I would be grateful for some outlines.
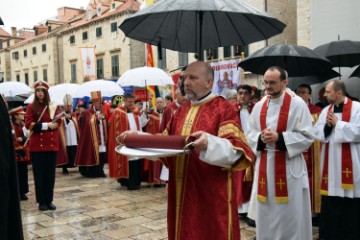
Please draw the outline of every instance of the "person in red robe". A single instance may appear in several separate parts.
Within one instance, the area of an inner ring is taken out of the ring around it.
[[[153,134],[157,134],[161,133],[160,129],[162,120],[163,120],[164,105],[164,101],[161,97],[157,97],[159,98],[156,98],[155,107],[156,107],[151,113],[147,115],[148,119],[148,121],[146,125],[145,126],[145,132]],[[142,180],[145,181],[149,183],[154,183],[156,188],[161,186],[160,173],[161,175],[162,163],[159,161],[153,161],[146,159],[144,159],[142,175]]]
[[[14,132],[13,133],[13,141],[15,149],[15,153],[17,165],[18,173],[18,180],[19,186],[20,200],[24,201],[29,199],[26,195],[29,191],[28,178],[28,164],[31,163],[27,153],[28,149],[23,146],[27,138],[25,136],[23,131],[24,123],[24,117],[25,113],[22,106],[18,107],[10,110],[9,113],[12,119],[12,124]]]
[[[321,176],[320,173],[320,163],[321,143],[317,140],[315,140],[308,150],[303,153],[306,162],[308,173],[309,183],[310,189],[311,205],[313,216],[313,225],[318,227],[318,217],[315,215],[320,213],[321,206],[320,183]],[[322,108],[318,106],[314,105],[310,102],[312,91],[310,84],[302,84],[297,87],[296,94],[299,96],[307,103],[308,107],[313,118],[313,125],[315,125],[317,121],[322,110]]]
[[[255,227],[255,221],[247,217],[247,213],[249,208],[249,203],[251,195],[253,181],[252,183],[253,171],[250,167],[248,174],[251,176],[246,177],[246,170],[236,172],[234,175],[235,178],[237,178],[239,183],[237,192],[238,210],[239,215],[240,219],[244,220],[250,227]],[[241,85],[237,87],[237,102],[232,104],[232,106],[240,119],[239,123],[243,131],[246,132],[247,124],[248,119],[251,113],[252,109],[254,105],[251,101],[252,86],[246,85]]]
[[[101,91],[95,91],[95,92],[91,92],[91,96],[93,104],[91,108],[85,112],[81,117],[79,121],[80,134],[77,151],[75,159],[75,165],[79,167],[80,174],[86,177],[94,178],[99,177],[106,177],[104,170],[103,170],[107,155],[106,156],[107,127],[107,122],[105,116],[101,113],[102,105]]]
[[[74,163],[76,155],[77,148],[79,137],[79,130],[77,116],[72,110],[73,98],[69,95],[65,95],[64,100],[63,98],[64,106],[63,110],[65,113],[64,117],[63,115],[59,126],[59,138],[60,146],[59,151],[57,157],[57,166],[61,166],[63,174],[68,174],[69,172],[67,168],[73,168],[75,167]]]
[[[160,128],[160,132],[164,131],[168,123],[169,122],[176,111],[181,105],[187,101],[186,99],[181,93],[180,89],[178,88],[175,92],[176,99],[167,106],[166,107],[164,110],[164,112]]]
[[[108,152],[109,172],[110,177],[117,179],[120,184],[125,187],[129,190],[139,190],[141,183],[141,171],[142,159],[134,158],[127,158],[126,156],[118,154],[114,149],[118,145],[116,140],[119,135],[125,131],[132,130],[141,131],[141,127],[139,117],[140,113],[138,108],[135,105],[135,99],[133,95],[128,93],[124,97],[124,106],[120,106],[114,110],[111,118],[109,121],[109,144],[108,144],[110,151]]]
[[[240,232],[236,196],[237,183],[233,176],[234,171],[248,168],[252,163],[254,156],[240,127],[238,118],[228,101],[211,93],[214,76],[211,66],[207,63],[201,61],[197,61],[190,64],[185,71],[184,91],[189,102],[183,104],[176,112],[168,124],[164,134],[186,136],[191,135],[197,138],[192,145],[197,149],[189,154],[163,159],[163,161],[169,168],[168,201],[168,240],[198,240],[217,239],[240,240]],[[136,134],[132,132],[122,133],[122,137],[127,134]]]
[[[55,210],[56,206],[52,203],[53,201],[55,178],[57,153],[59,149],[58,125],[61,119],[56,120],[55,114],[58,114],[57,107],[55,104],[50,103],[50,99],[48,91],[49,86],[46,82],[40,81],[34,82],[35,95],[33,103],[28,105],[25,117],[25,127],[31,131],[29,138],[29,148],[31,159],[35,185],[36,200],[39,205],[38,207],[40,211]]]

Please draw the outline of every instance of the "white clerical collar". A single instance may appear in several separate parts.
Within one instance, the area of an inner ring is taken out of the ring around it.
[[[180,105],[176,99],[175,105],[176,104],[177,107],[180,107],[181,105],[181,103]]]
[[[285,91],[283,91],[281,95],[277,98],[273,99],[274,98],[269,98],[269,102],[274,103],[274,104],[279,103],[283,101],[285,95]]]
[[[209,94],[209,95],[199,101],[195,100],[197,101],[191,101],[191,105],[195,105],[203,103],[210,99],[215,97],[216,96],[212,93]]]

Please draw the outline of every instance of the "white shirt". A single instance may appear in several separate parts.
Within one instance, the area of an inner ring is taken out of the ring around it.
[[[76,146],[78,145],[77,140],[77,135],[75,126],[74,122],[70,119],[68,125],[65,118],[64,121],[66,140],[66,146]]]

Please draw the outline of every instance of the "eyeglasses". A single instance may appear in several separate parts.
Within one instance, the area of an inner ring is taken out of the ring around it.
[[[274,86],[278,84],[279,83],[281,82],[277,81],[267,81],[263,80],[262,83],[264,86],[269,85],[270,86]]]

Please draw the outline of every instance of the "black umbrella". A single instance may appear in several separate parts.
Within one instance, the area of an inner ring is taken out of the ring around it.
[[[321,45],[314,49],[314,52],[321,56],[328,58],[332,62],[334,66],[345,67],[353,67],[360,64],[360,41],[341,40],[335,41],[325,44]]]
[[[291,89],[295,89],[301,84],[302,84],[306,83],[310,85],[315,84],[322,83],[328,80],[336,78],[340,76],[340,74],[333,70],[329,70],[329,71],[320,75],[316,76],[312,76],[296,77],[289,77],[287,87],[289,87]]]
[[[332,71],[332,65],[330,61],[325,58],[321,57],[316,54],[311,50],[303,46],[282,44],[278,44],[272,46],[266,47],[259,50],[252,54],[245,60],[240,62],[239,66],[245,70],[254,73],[263,75],[268,68],[272,66],[278,66],[284,68],[288,73],[289,77],[310,76],[308,75],[322,76],[328,72]]]
[[[126,36],[146,43],[173,50],[183,52],[190,52],[199,53],[203,50],[225,46],[236,45],[247,45],[251,43],[266,39],[282,32],[286,25],[265,12],[253,7],[242,1],[237,0],[161,0],[152,5],[143,9],[125,20],[119,27],[124,32]]]
[[[360,79],[360,66],[358,66],[352,73],[349,77],[350,78],[355,77],[359,77]]]
[[[325,57],[331,61],[334,66],[339,66],[339,73],[341,73],[340,67],[353,67],[360,64],[360,41],[340,40],[339,41],[335,41],[325,44],[321,45],[314,49],[314,52],[321,56]]]
[[[3,25],[4,25],[4,23],[1,18],[0,16],[0,26]]]

